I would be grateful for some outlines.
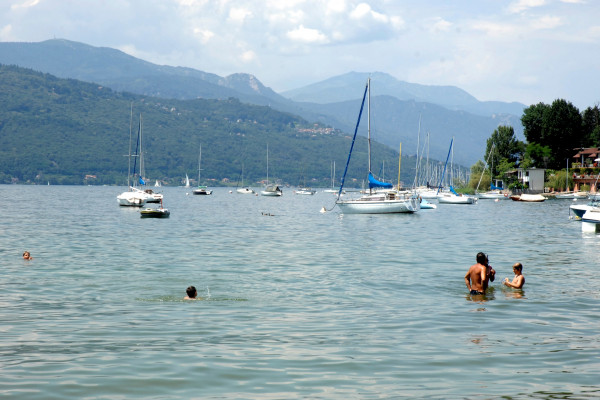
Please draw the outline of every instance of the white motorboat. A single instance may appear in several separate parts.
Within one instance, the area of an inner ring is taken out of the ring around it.
[[[371,171],[371,152],[370,146],[371,142],[370,137],[371,132],[370,125],[370,77],[366,85],[358,118],[359,122],[365,100],[368,93],[368,130],[368,171],[369,193],[355,199],[341,200],[339,196],[336,201],[336,204],[344,214],[373,214],[396,213],[414,213],[420,210],[420,205],[419,198],[416,192],[410,193],[402,193],[392,190],[383,191],[374,193],[373,190],[378,188],[387,189],[392,189],[392,184],[376,180]],[[340,191],[341,193],[345,179],[345,174],[343,175]],[[352,145],[347,159],[349,163],[353,147]],[[356,137],[359,123],[357,123],[354,135],[354,140]]]
[[[117,200],[120,206],[143,207],[141,206],[145,205],[149,197],[149,195],[142,191],[136,188],[130,186],[130,190],[122,193],[117,196]]]
[[[262,196],[268,196],[275,197],[282,196],[283,194],[282,190],[280,189],[278,185],[268,185],[261,193]]]
[[[211,190],[210,190],[205,186],[198,186],[197,188],[193,190],[193,194],[196,195],[210,195],[214,192]]]
[[[593,199],[592,201],[586,204],[574,204],[569,207],[570,213],[571,211],[575,215],[575,219],[581,220],[583,216],[587,211],[594,210],[600,210],[600,203],[594,200]]]
[[[317,192],[311,188],[301,188],[297,190],[296,189],[295,194],[300,195],[313,195]]]
[[[152,189],[145,189],[144,192],[149,196],[147,201],[145,202],[150,203],[157,203],[161,202],[163,198],[163,194],[154,192]]]
[[[240,188],[236,189],[236,192],[242,194],[255,194],[255,191],[252,189],[248,187],[242,187],[244,188]]]
[[[600,231],[600,208],[595,208],[586,211],[583,215],[581,219],[582,223],[582,231],[585,232],[596,233]]]

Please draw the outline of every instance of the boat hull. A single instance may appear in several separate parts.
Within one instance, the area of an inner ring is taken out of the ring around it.
[[[489,199],[496,200],[494,199],[503,200],[507,200],[511,197],[506,193],[494,192],[483,192],[485,193],[480,193],[476,196],[480,199]]]
[[[194,190],[193,193],[195,195],[210,195],[212,194],[212,190],[207,190],[202,189],[198,190]]]
[[[472,197],[468,196],[460,196],[452,195],[450,196],[444,196],[438,197],[438,202],[442,204],[474,204],[476,203],[476,199]]]
[[[148,199],[148,196],[142,192],[142,193],[132,191],[128,191],[121,194],[117,196],[117,200],[120,206],[141,207],[145,205]]]
[[[509,197],[514,201],[531,202],[542,202],[546,200],[545,196],[540,195],[524,194],[520,194],[522,195],[517,195]]]
[[[253,194],[255,193],[254,190],[253,190],[249,188],[238,188],[236,191],[241,194]]]
[[[343,214],[376,214],[399,213],[414,213],[420,210],[420,205],[418,197],[414,196],[407,198],[392,198],[381,198],[381,196],[366,196],[355,200],[347,200],[335,202],[340,209]]]

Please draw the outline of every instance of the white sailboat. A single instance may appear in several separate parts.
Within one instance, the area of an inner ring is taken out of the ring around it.
[[[442,204],[476,204],[477,198],[462,194],[458,194],[453,187],[451,183],[449,186],[451,192],[442,194],[438,193],[438,202]],[[446,162],[447,165],[449,154],[452,152],[452,160],[453,158],[453,142],[454,138],[452,138],[450,146],[449,153]],[[441,188],[441,183],[444,177],[445,173],[446,166],[444,168],[444,173],[441,178],[439,188]],[[452,162],[451,165],[451,174],[450,183],[453,179],[453,173]]]
[[[377,181],[371,172],[370,107],[370,77],[366,85],[359,114],[358,121],[355,129],[354,140],[356,137],[365,100],[368,94],[368,109],[367,113],[368,119],[368,173],[369,189],[368,193],[356,199],[340,200],[348,165],[351,157],[354,141],[350,149],[345,173],[344,173],[338,194],[336,204],[344,214],[371,214],[394,213],[414,213],[420,210],[420,205],[418,197],[416,193],[402,193],[392,190],[392,185],[388,183]],[[386,190],[378,192],[372,190],[377,188],[381,188]]]
[[[332,161],[331,172],[331,188],[329,189],[325,189],[324,192],[329,193],[337,193],[337,189],[335,189],[335,160]]]
[[[480,185],[484,174],[487,167],[489,158],[492,157],[492,153],[495,145],[495,143],[493,143],[488,154],[488,158],[485,162],[485,166],[482,172],[475,192],[478,199],[483,199],[504,200],[509,199],[509,194],[506,192],[490,183],[490,190],[480,193],[478,191]],[[490,168],[490,176],[492,179],[493,159],[492,159],[492,168]]]
[[[188,176],[186,172],[185,184],[184,187],[189,188],[190,186],[190,181]]]
[[[197,188],[193,190],[193,194],[196,195],[211,195],[213,191],[208,189],[207,186],[201,185],[200,186],[201,178],[201,160],[202,148],[200,144],[199,156],[198,167],[198,186]]]
[[[261,195],[263,196],[276,197],[284,195],[282,191],[277,184],[269,184],[269,152],[268,143],[267,145],[267,176],[266,187],[261,191]]]
[[[140,118],[138,130],[138,135],[136,143],[136,154],[132,154],[132,112],[131,110],[130,123],[130,138],[129,143],[128,166],[128,180],[127,182],[128,190],[122,193],[117,196],[117,201],[120,206],[141,207],[152,197],[140,189],[139,189],[135,183],[136,171],[136,163],[134,163],[134,167],[133,174],[134,178],[132,184],[131,175],[131,157],[138,157],[137,149],[141,152],[141,138],[140,140],[142,125],[142,118],[140,113]],[[143,181],[140,175],[139,179],[142,183]]]
[[[246,186],[244,186],[244,166],[242,162],[241,182],[242,186],[242,187],[236,189],[236,192],[242,194],[255,194],[254,190]]]

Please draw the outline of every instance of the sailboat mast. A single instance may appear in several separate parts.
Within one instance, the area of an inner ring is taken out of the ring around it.
[[[370,79],[369,77],[367,82],[368,90],[367,112],[368,122],[368,171],[371,172],[371,133],[370,112],[370,99],[371,101],[370,94]]]
[[[268,187],[269,184],[269,147],[267,142],[267,183],[266,181]]]
[[[399,159],[398,176],[398,181],[397,188],[399,192],[400,190],[400,182],[401,164],[401,149],[402,145],[400,142],[399,151]]]
[[[130,108],[131,106],[130,113],[130,129],[129,144],[128,165],[128,182],[127,180],[128,191],[131,186],[130,180],[131,174],[131,157],[132,137],[132,111],[133,103],[131,103]]]
[[[200,143],[199,149],[199,153],[198,170],[198,186],[200,186],[201,178],[201,145]]]

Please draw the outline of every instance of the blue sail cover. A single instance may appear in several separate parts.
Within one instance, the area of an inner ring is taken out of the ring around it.
[[[392,184],[383,182],[376,180],[371,172],[369,172],[368,177],[369,184],[369,188],[393,188]]]
[[[450,186],[450,190],[453,194],[458,195],[458,193],[454,190],[453,186]]]
[[[490,184],[490,189],[493,190],[503,190],[503,188],[495,186],[496,185]]]

